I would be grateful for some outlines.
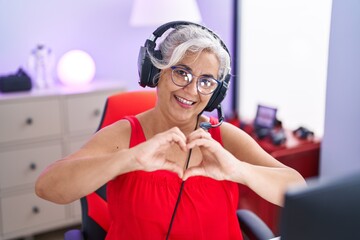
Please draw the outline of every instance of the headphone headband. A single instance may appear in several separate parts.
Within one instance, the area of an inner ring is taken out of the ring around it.
[[[230,55],[229,50],[219,36],[209,29],[204,26],[200,25],[196,23],[185,21],[173,21],[164,24],[160,26],[154,31],[152,35],[153,39],[150,38],[146,40],[144,46],[141,47],[139,52],[138,61],[139,82],[140,86],[145,87],[156,87],[158,82],[158,74],[160,73],[160,69],[156,68],[151,61],[151,56],[150,58],[149,53],[158,59],[162,59],[162,56],[160,50],[155,50],[156,44],[156,40],[164,34],[168,30],[171,28],[175,28],[181,25],[192,25],[197,26],[211,33],[214,38],[218,40],[225,51]],[[231,76],[228,72],[225,77],[223,81],[221,81],[219,85],[213,94],[204,110],[210,112],[214,110],[221,102],[225,98]]]
[[[219,40],[222,46],[230,56],[230,53],[226,45],[225,44],[218,35],[208,28],[202,25],[195,23],[187,21],[173,21],[164,24],[158,27],[153,33],[153,35],[155,38],[155,39],[150,41],[155,42],[157,38],[161,37],[165,32],[171,28],[175,28],[180,25],[192,25],[197,26],[211,33],[214,37],[215,38]]]

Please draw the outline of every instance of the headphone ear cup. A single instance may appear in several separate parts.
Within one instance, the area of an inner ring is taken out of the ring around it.
[[[139,52],[138,61],[139,85],[143,87],[149,87],[153,88],[157,86],[158,80],[158,76],[157,76],[160,72],[160,70],[153,65],[151,61],[151,59],[148,52],[148,48],[146,46],[142,46]],[[161,53],[158,51],[154,51],[154,56],[157,58],[161,59]]]
[[[150,57],[148,57],[151,65],[149,78],[148,82],[148,86],[153,88],[156,87],[159,81],[160,73],[161,70],[154,66],[150,59]],[[153,54],[154,57],[160,60],[162,60],[162,56],[160,51],[159,50],[155,50]]]
[[[149,67],[150,67],[148,62],[149,60],[147,56],[147,48],[142,46],[140,49],[138,57],[138,68],[139,80],[138,82],[140,86],[145,87],[147,86],[148,80],[148,76],[147,76],[150,70]]]
[[[228,88],[229,83],[231,76],[230,74],[227,74],[225,78],[220,84],[214,92],[207,105],[204,110],[205,111],[212,112],[224,99],[226,95]]]

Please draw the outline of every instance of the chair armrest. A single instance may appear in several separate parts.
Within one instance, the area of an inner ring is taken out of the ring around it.
[[[66,231],[64,235],[64,240],[84,240],[83,234],[82,234],[81,230],[77,229],[71,229],[73,230]]]
[[[242,232],[244,236],[244,239],[257,240],[267,240],[275,237],[273,233],[270,229],[259,217],[249,210],[242,209],[238,209],[240,210],[237,210],[237,215]]]

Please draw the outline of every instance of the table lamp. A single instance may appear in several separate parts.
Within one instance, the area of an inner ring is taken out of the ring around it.
[[[67,86],[78,86],[85,85],[93,80],[95,74],[96,68],[95,63],[93,59],[87,52],[80,50],[72,50],[65,53],[59,60],[57,67],[57,75],[61,83]]]

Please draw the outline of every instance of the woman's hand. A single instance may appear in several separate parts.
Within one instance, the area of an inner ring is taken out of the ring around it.
[[[235,173],[235,165],[240,162],[229,152],[221,146],[221,144],[216,141],[212,138],[210,134],[202,129],[198,129],[189,135],[187,147],[190,149],[195,147],[199,147],[202,154],[202,159],[201,163],[197,166],[191,167],[185,171],[183,179],[185,180],[190,177],[199,175],[204,176],[210,177],[217,180],[230,180]]]
[[[186,139],[185,135],[181,132],[179,128],[175,127],[169,130],[158,134],[153,137],[145,142],[140,144],[133,148],[133,155],[136,161],[137,166],[134,167],[138,170],[150,171],[163,170],[168,170],[177,173],[181,179],[183,175],[183,168],[174,162],[170,161],[166,158],[166,153],[175,143],[183,151],[187,151],[186,143]]]

